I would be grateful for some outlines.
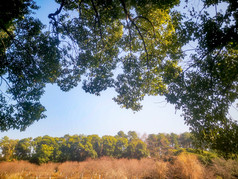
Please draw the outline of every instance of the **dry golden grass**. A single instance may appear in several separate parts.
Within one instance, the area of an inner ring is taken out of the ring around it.
[[[9,179],[32,178],[66,178],[97,179],[167,179],[171,179],[176,178],[185,179],[189,179],[218,178],[213,174],[215,173],[223,178],[233,178],[233,175],[225,173],[228,167],[233,169],[229,170],[235,172],[238,166],[238,163],[236,169],[231,163],[227,164],[226,169],[222,168],[222,162],[216,161],[213,166],[209,169],[204,167],[198,160],[196,156],[191,154],[181,154],[171,162],[165,162],[161,160],[147,159],[135,160],[137,159],[116,159],[104,157],[96,160],[89,159],[85,161],[81,162],[75,162],[53,163],[43,164],[39,166],[30,163],[25,161],[5,162],[0,162],[0,179],[4,179],[5,178]]]
[[[25,178],[29,177],[48,178],[66,178],[94,178],[100,179],[104,178],[108,179],[113,178],[125,179],[130,178],[165,178],[166,172],[165,168],[166,164],[163,162],[157,162],[151,159],[141,159],[143,160],[129,159],[131,160],[125,159],[101,158],[102,159],[94,160],[90,159],[83,162],[76,162],[54,163],[43,164],[39,166],[22,161],[18,162],[4,162],[0,163],[0,178],[18,178],[22,177]]]
[[[157,178],[162,179],[167,178],[168,172],[169,172],[168,163],[159,161],[157,162],[156,163],[156,170]]]
[[[11,178],[13,175],[18,176],[26,176],[30,175],[31,171],[36,171],[37,166],[28,162],[24,161],[17,161],[13,162],[1,162],[0,165],[0,178]]]

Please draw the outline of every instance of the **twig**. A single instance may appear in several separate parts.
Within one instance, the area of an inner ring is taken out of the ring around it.
[[[11,88],[11,86],[9,84],[6,79],[1,76],[1,79],[6,83],[9,88]]]

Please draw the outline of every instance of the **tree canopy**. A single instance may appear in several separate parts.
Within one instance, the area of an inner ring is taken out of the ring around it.
[[[190,127],[195,136],[203,143],[228,154],[238,152],[238,126],[236,121],[228,116],[228,110],[237,98],[238,59],[238,33],[237,29],[238,5],[237,0],[227,0],[213,1],[203,0],[201,10],[186,2],[187,14],[173,8],[180,4],[180,0],[156,1],[115,0],[111,1],[89,0],[80,1],[72,0],[55,0],[59,5],[58,9],[48,15],[52,29],[47,31],[41,21],[33,16],[32,12],[38,8],[33,0],[23,0],[19,1],[9,0],[8,4],[0,4],[0,61],[0,74],[1,78],[0,85],[0,130],[18,129],[23,130],[34,122],[45,117],[44,113],[45,109],[40,102],[40,98],[47,83],[56,83],[63,91],[67,91],[76,86],[82,81],[83,88],[86,92],[98,95],[108,88],[114,88],[118,94],[113,100],[122,106],[137,111],[142,108],[140,102],[147,95],[164,95],[169,103],[174,104],[177,109],[182,109],[185,121]],[[188,57],[184,46],[193,41],[197,44]]]
[[[191,54],[187,63],[187,67],[182,72],[176,80],[168,85],[168,91],[165,95],[170,103],[175,104],[176,108],[182,109],[185,122],[189,125],[191,130],[200,141],[215,149],[218,149],[227,154],[237,153],[238,129],[237,119],[233,119],[229,114],[229,109],[238,97],[238,31],[238,2],[232,1],[203,1],[204,5],[203,9],[199,12],[194,11],[194,9],[190,11],[191,14],[190,19],[186,20],[182,29],[186,29],[187,37],[189,41],[196,41],[198,44]]]

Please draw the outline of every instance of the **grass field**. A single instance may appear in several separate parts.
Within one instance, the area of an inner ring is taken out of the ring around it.
[[[89,159],[83,162],[75,162],[53,163],[38,165],[32,164],[26,161],[2,162],[0,164],[0,179],[8,178],[10,179],[25,178],[68,178],[95,179],[157,179],[169,178],[194,179],[201,179],[205,178],[210,179],[218,179],[222,178],[227,179],[232,178],[236,178],[238,173],[238,165],[237,161],[227,161],[220,159],[214,160],[212,165],[206,166],[201,164],[195,155],[191,154],[182,154],[169,161],[165,161],[152,159],[143,159],[139,160],[133,159],[130,160],[126,159],[103,158],[95,160]]]

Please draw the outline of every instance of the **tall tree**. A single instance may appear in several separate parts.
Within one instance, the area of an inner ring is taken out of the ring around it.
[[[160,133],[157,135],[157,139],[159,151],[159,157],[160,157],[166,154],[166,153],[170,147],[170,144],[169,139],[168,139],[166,134]]]
[[[138,139],[138,136],[136,132],[134,131],[128,131],[127,137],[129,141],[130,141],[134,139]]]
[[[66,142],[64,146],[64,152],[62,152],[63,156],[67,157],[66,158],[66,160],[77,161],[81,161],[81,153],[82,155],[81,151],[83,147],[83,145],[81,143],[81,138],[83,137],[76,135],[70,136],[69,135],[65,136],[66,138]],[[66,154],[68,155],[65,155]]]
[[[101,143],[102,143],[101,139],[98,135],[94,134],[95,135],[90,135],[86,137],[89,138],[91,145],[92,143],[93,148],[97,154],[97,155],[99,158],[102,154],[102,147]]]
[[[102,155],[105,156],[113,156],[116,144],[116,140],[117,141],[115,137],[111,136],[103,136],[102,139],[102,147],[103,145],[102,150]]]
[[[192,148],[192,137],[191,133],[187,132],[182,133],[179,137],[179,139],[180,147],[185,148]]]
[[[126,139],[126,135],[123,131],[119,131],[115,137],[120,137],[124,138],[125,137]]]
[[[57,154],[58,146],[57,142],[56,142],[55,138],[48,136],[44,136],[42,137],[38,137],[34,139],[34,152],[32,158],[32,162],[38,163],[39,164],[46,163],[50,161],[57,161],[56,158],[55,154]]]
[[[36,19],[31,16],[31,10],[37,9],[34,2],[31,0],[24,0],[18,1],[10,0],[9,3],[1,2],[0,31],[0,36],[1,40],[0,45],[0,121],[0,130],[5,131],[10,129],[18,129],[23,130],[28,126],[32,124],[33,122],[45,117],[44,113],[45,109],[40,102],[40,98],[44,92],[45,83],[55,83],[61,68],[59,61],[62,53],[58,47],[59,41],[48,32],[43,31],[44,26],[39,19]]]
[[[171,147],[175,148],[175,149],[179,147],[178,140],[179,136],[177,134],[173,133],[171,133],[170,136],[170,141]]]
[[[184,118],[186,122],[190,127],[195,137],[202,143],[206,143],[210,148],[222,151],[228,154],[237,153],[238,133],[238,125],[236,120],[229,115],[229,109],[238,97],[238,37],[238,2],[235,0],[229,0],[213,1],[203,0],[202,9],[197,11],[195,6],[190,12],[190,15],[181,26],[181,31],[179,32],[184,39],[189,42],[193,41],[197,42],[197,46],[192,51],[186,66],[178,78],[168,85],[168,92],[166,95],[167,99],[170,103],[175,104],[177,109],[182,109]],[[219,145],[222,143],[226,145]]]
[[[19,160],[29,160],[31,156],[32,142],[32,138],[26,138],[19,140],[16,145],[15,149],[16,157]]]
[[[147,147],[150,153],[150,156],[155,157],[159,157],[159,149],[158,140],[158,136],[154,134],[149,134],[148,138],[146,140]]]
[[[125,156],[126,150],[128,146],[128,139],[124,137],[117,137],[116,139],[116,143],[114,153],[114,157],[120,158]]]
[[[3,160],[8,161],[13,161],[11,160],[15,159],[16,155],[15,157],[15,148],[17,144],[18,141],[16,140],[10,139],[6,136],[4,137],[0,140],[1,155],[2,153],[3,159]]]
[[[82,138],[81,145],[82,143],[82,148],[80,152],[81,154],[81,160],[85,160],[87,158],[96,158],[97,156],[97,152],[94,150],[92,142],[92,138],[89,136],[90,137],[86,137]]]
[[[135,158],[140,159],[144,157],[147,157],[149,154],[149,152],[148,152],[146,144],[141,140],[139,139],[134,139],[130,141],[126,150],[126,157],[129,158]]]

